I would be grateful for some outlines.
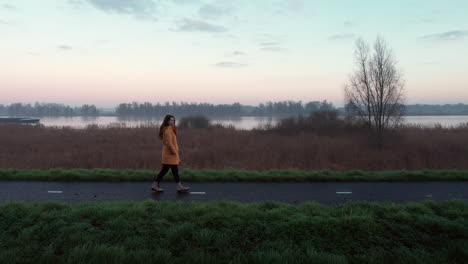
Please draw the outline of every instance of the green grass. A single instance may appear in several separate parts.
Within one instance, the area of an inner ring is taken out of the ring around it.
[[[465,263],[468,258],[468,203],[461,200],[451,200],[439,203],[434,201],[414,202],[405,204],[356,202],[333,206],[325,206],[314,203],[291,205],[271,201],[249,204],[221,201],[209,203],[194,203],[150,201],[138,202],[114,202],[67,204],[55,202],[37,203],[11,202],[0,204],[0,263],[204,263],[380,263]]]
[[[325,181],[468,181],[468,171],[458,170],[431,170],[409,171],[400,170],[390,171],[369,171],[353,170],[345,172],[336,172],[328,170],[318,171],[280,170],[260,171],[232,170],[190,170],[186,169],[181,171],[181,177],[183,181],[192,182],[208,182],[212,181],[225,182],[298,182]],[[0,180],[44,180],[53,181],[55,180],[66,181],[145,181],[152,180],[154,175],[159,171],[145,170],[125,170],[103,169],[70,169],[30,170],[4,169],[0,171]],[[165,181],[172,181],[171,177],[165,177]]]

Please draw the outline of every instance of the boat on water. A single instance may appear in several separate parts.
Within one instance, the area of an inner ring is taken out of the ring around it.
[[[25,117],[0,117],[0,123],[37,123],[41,120],[39,118]]]

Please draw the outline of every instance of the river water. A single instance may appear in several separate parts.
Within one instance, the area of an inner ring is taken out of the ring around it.
[[[46,126],[68,126],[76,128],[84,128],[88,125],[95,124],[99,126],[118,125],[124,124],[128,127],[136,127],[142,125],[158,125],[163,119],[125,119],[112,116],[88,117],[79,117],[47,117],[41,118],[40,122]],[[270,124],[273,125],[280,119],[285,117],[245,116],[241,116],[241,117],[210,119],[211,123],[219,123],[225,125],[232,125],[238,129],[250,129]],[[468,123],[468,116],[404,116],[404,124],[414,124],[431,127],[439,124],[443,127],[457,126],[461,123]]]

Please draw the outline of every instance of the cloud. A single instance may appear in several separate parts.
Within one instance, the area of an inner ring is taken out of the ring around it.
[[[175,30],[177,31],[192,32],[222,32],[227,31],[225,27],[208,23],[202,20],[188,19],[184,19],[177,29]]]
[[[183,5],[186,4],[195,4],[199,3],[199,0],[173,0],[174,3]]]
[[[262,50],[267,51],[279,52],[286,51],[286,49],[279,47],[265,47],[261,48]]]
[[[239,38],[239,36],[231,34],[227,34],[219,33],[220,34],[213,35],[213,37],[220,38],[228,39],[233,40],[238,40]]]
[[[343,25],[346,27],[351,27],[355,26],[355,23],[349,20],[345,20],[347,21],[344,21]]]
[[[80,1],[82,0],[68,0],[68,2],[69,4],[74,6],[77,7],[81,7],[83,4],[84,3]]]
[[[221,8],[221,7],[209,4],[204,4],[206,5],[201,6],[198,12],[200,16],[206,19],[217,19],[224,15],[229,14],[231,11],[231,9],[227,8]]]
[[[56,47],[61,50],[66,51],[72,50],[72,47],[68,45],[60,45]]]
[[[354,34],[348,33],[344,33],[342,34],[338,34],[332,35],[327,38],[330,40],[343,40],[352,39],[356,36]]]
[[[3,20],[0,20],[0,25],[8,25],[9,23]]]
[[[285,51],[287,50],[279,46],[281,44],[278,42],[262,42],[261,44],[260,42],[261,50],[267,51],[280,52]]]
[[[439,62],[433,61],[424,61],[426,62],[421,62],[417,64],[420,65],[427,66],[431,65],[435,65],[439,64]]]
[[[425,35],[418,38],[422,40],[435,41],[440,41],[461,40],[468,36],[468,30],[460,31],[462,30],[456,30],[452,31],[449,31],[440,33]]]
[[[436,21],[437,19],[433,17],[424,17],[426,18],[421,18],[420,17],[419,22],[426,23],[432,23]]]
[[[302,11],[303,9],[304,11],[305,2],[302,0],[283,0],[277,3],[280,4],[277,6],[275,12],[274,10],[274,14],[281,15],[286,15],[289,13],[293,12],[297,13]]]
[[[16,7],[13,6],[9,4],[4,4],[0,6],[5,9],[16,10]]]
[[[95,7],[105,12],[111,13],[126,14],[133,15],[140,18],[149,16],[153,13],[155,9],[155,3],[151,0],[92,0],[85,0]],[[72,0],[72,2],[76,5],[77,0]]]
[[[246,55],[246,53],[239,51],[234,51],[230,54],[237,56],[244,55]]]
[[[279,42],[287,40],[287,35],[281,35],[265,34],[261,34],[256,36],[256,41],[262,42],[265,43],[271,43],[273,42],[279,44]]]
[[[289,7],[290,9],[294,11],[299,11],[303,9],[304,7],[304,1],[302,0],[290,0],[288,1]]]
[[[274,46],[279,45],[279,42],[263,42],[261,43],[260,44],[260,45],[265,46]]]
[[[247,64],[243,64],[229,61],[225,61],[223,62],[219,62],[215,64],[215,66],[223,68],[241,68],[247,66]]]

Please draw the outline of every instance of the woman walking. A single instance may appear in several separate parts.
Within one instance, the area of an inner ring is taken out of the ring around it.
[[[176,135],[177,135],[174,116],[170,115],[166,115],[163,122],[160,127],[159,134],[160,139],[163,141],[162,156],[162,167],[159,173],[155,178],[152,185],[152,190],[158,192],[162,192],[165,190],[160,187],[160,183],[165,174],[171,169],[176,185],[177,192],[188,192],[189,188],[182,185],[180,181],[178,170],[178,164],[180,163],[179,152]]]

